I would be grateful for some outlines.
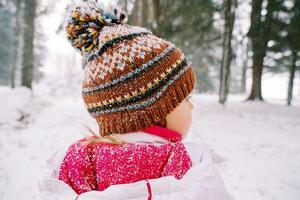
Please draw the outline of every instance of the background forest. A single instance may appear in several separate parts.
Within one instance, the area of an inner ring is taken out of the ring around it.
[[[293,92],[299,94],[293,88],[300,66],[299,56],[300,40],[296,38],[300,33],[300,2],[295,0],[248,0],[244,1],[232,0],[187,0],[183,1],[159,0],[121,0],[112,2],[120,5],[129,15],[129,24],[144,26],[152,30],[156,34],[173,42],[182,49],[192,62],[197,72],[198,84],[197,91],[201,93],[207,92],[219,94],[219,102],[225,103],[228,93],[248,93],[248,100],[263,100],[262,87],[262,78],[264,74],[289,74],[288,86],[285,92],[288,105],[292,102]],[[0,23],[0,84],[3,85],[32,87],[32,82],[40,80],[43,76],[42,69],[45,65],[46,53],[45,38],[47,34],[41,27],[41,23],[47,23],[47,19],[41,19],[48,14],[54,12],[54,7],[61,3],[54,1],[28,0],[0,0],[0,7],[1,18]],[[64,22],[62,18],[56,34],[64,34]],[[68,9],[77,1],[70,1],[64,8]]]

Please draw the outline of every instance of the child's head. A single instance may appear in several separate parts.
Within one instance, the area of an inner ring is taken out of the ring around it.
[[[80,51],[87,61],[82,85],[83,89],[83,98],[89,113],[96,119],[100,129],[100,134],[103,136],[115,133],[127,133],[141,130],[150,126],[156,125],[176,130],[184,134],[188,129],[190,121],[189,108],[186,99],[193,89],[195,84],[195,75],[192,68],[182,52],[174,44],[156,36],[150,31],[141,27],[124,24],[126,17],[123,13],[115,9],[108,9],[94,0],[89,0],[73,10],[67,25],[67,35],[73,46]]]

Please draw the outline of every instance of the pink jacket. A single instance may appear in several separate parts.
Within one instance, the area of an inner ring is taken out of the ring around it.
[[[191,159],[187,152],[185,147],[181,141],[181,135],[168,129],[156,126],[154,126],[142,131],[150,134],[162,137],[169,142],[163,144],[160,142],[148,144],[146,143],[127,143],[123,145],[119,145],[107,143],[100,143],[90,144],[84,143],[87,139],[83,139],[70,146],[62,163],[59,172],[59,179],[63,181],[73,188],[75,192],[79,194],[93,190],[103,191],[111,185],[131,183],[143,180],[153,179],[165,176],[173,176],[178,179],[182,178],[184,174],[188,171],[192,164]]]

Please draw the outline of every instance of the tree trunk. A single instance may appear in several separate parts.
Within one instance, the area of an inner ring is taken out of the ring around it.
[[[128,15],[128,0],[124,0],[124,10],[127,15]]]
[[[261,57],[254,59],[253,59],[252,74],[252,84],[250,96],[249,95],[248,100],[258,100],[263,101],[261,89],[261,82],[263,67],[263,62],[264,56],[261,56]]]
[[[225,21],[223,41],[223,45],[222,62],[220,72],[220,77],[219,98],[219,102],[223,104],[226,102],[227,97],[229,89],[230,63],[231,65],[232,55],[232,46],[231,48],[232,33],[234,25],[235,14],[236,4],[237,4],[236,0],[227,0],[223,3],[225,3]]]
[[[31,89],[32,87],[33,74],[34,64],[34,40],[35,22],[36,2],[35,0],[26,0],[25,2],[24,15],[24,42],[23,51],[22,72],[22,78],[21,85],[27,87]]]
[[[241,93],[246,93],[246,80],[248,79],[246,79],[248,64],[247,66],[248,62],[248,58],[249,60],[248,53],[249,49],[248,42],[243,39],[242,45],[243,51],[243,57],[242,70],[241,87]]]
[[[287,100],[287,104],[288,106],[292,104],[291,103],[293,95],[293,89],[295,73],[296,69],[297,54],[298,53],[294,52],[292,54],[292,62],[290,68],[290,72],[288,88]]]
[[[159,35],[160,30],[159,29],[160,25],[159,27],[160,23],[160,15],[159,4],[159,0],[152,0],[153,14],[153,18],[154,18],[152,26],[153,28],[153,32],[157,35]]]
[[[143,4],[144,0],[135,0],[133,9],[131,17],[132,17],[132,21],[134,25],[143,26]]]
[[[13,55],[15,55],[15,59],[13,61],[11,71],[11,87],[14,88],[15,86],[15,72],[17,67],[19,55],[19,44],[20,28],[21,30],[20,23],[20,8],[21,0],[16,0],[16,12],[15,16],[14,33],[14,40],[13,51]]]
[[[261,77],[262,73],[263,61],[264,56],[260,56],[261,53],[262,55],[260,43],[262,39],[261,31],[262,21],[261,17],[262,19],[261,13],[263,0],[252,0],[251,24],[249,31],[249,36],[251,40],[252,46],[253,55],[252,62],[252,81],[251,92],[248,98],[248,100],[262,100],[261,89]]]

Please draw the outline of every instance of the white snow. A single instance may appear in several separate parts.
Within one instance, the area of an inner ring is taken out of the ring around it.
[[[294,200],[299,199],[300,193],[300,107],[288,107],[281,105],[267,103],[249,102],[241,102],[246,98],[232,100],[224,107],[216,103],[212,103],[212,96],[197,96],[195,100],[197,107],[196,115],[191,137],[194,140],[203,140],[213,152],[217,153],[222,158],[218,166],[227,186],[228,190],[234,195],[236,199],[254,200]]]
[[[223,177],[228,190],[238,199],[249,200],[267,200],[271,199],[298,200],[300,195],[300,106],[294,106],[288,107],[282,104],[249,102],[242,102],[246,98],[242,96],[231,96],[227,105],[223,107],[217,103],[217,96],[211,95],[195,95],[193,99],[194,105],[194,123],[188,138],[199,141],[204,141],[216,155],[214,158]],[[80,94],[80,78],[75,78],[68,80],[62,80],[51,86],[45,81],[34,87],[34,94],[24,88],[19,88],[12,90],[6,87],[0,87],[1,110],[0,119],[0,200],[33,200],[38,199],[38,180],[43,173],[46,160],[58,149],[64,149],[74,141],[86,135],[87,131],[82,124],[86,124],[96,130],[97,126],[85,109]],[[71,80],[72,84],[68,84]]]

